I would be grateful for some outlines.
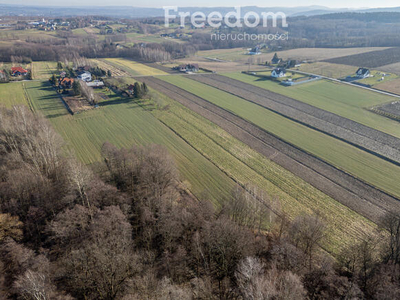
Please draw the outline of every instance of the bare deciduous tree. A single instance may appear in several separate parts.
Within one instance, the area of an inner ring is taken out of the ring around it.
[[[325,235],[326,226],[319,215],[304,215],[296,218],[292,224],[289,230],[289,236],[294,245],[298,248],[301,249],[308,258],[308,265],[310,271],[312,267],[313,257],[318,245],[323,239]]]

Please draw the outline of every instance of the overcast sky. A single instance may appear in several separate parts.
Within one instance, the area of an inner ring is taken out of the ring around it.
[[[183,0],[148,0],[144,1],[132,0],[72,0],[65,1],[43,0],[27,1],[29,0],[0,0],[0,3],[5,4],[41,5],[58,6],[88,6],[92,5],[103,6],[115,6],[122,5],[126,6],[147,7],[180,6],[180,7],[195,6],[209,7],[216,6],[226,6],[231,7],[239,5],[242,6],[249,6],[253,5],[263,7],[267,7],[284,6],[289,7],[300,6],[317,5],[326,6],[334,8],[354,8],[369,7],[373,8],[378,7],[391,7],[400,6],[399,0],[384,0],[380,1],[372,0],[354,0],[350,1],[346,0],[290,0],[280,1],[258,0],[221,0],[217,1],[213,0],[191,1]]]

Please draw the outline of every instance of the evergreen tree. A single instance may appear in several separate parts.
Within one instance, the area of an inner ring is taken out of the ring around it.
[[[57,75],[53,74],[50,80],[50,81],[54,86],[56,84],[57,80],[56,76]]]
[[[146,83],[143,83],[142,85],[142,89],[143,95],[147,95],[148,91],[148,87],[147,87]]]
[[[137,82],[135,82],[134,87],[134,92],[135,98],[139,98],[138,99],[142,98],[143,94],[141,85]]]
[[[74,80],[72,87],[73,91],[75,95],[80,95],[81,93],[81,87],[78,81],[76,80]]]

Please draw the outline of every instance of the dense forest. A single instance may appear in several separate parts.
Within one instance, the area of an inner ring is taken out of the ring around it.
[[[62,139],[45,119],[24,107],[16,107],[9,109],[0,107],[0,299],[126,299],[392,299],[398,299],[400,294],[400,216],[389,215],[383,219],[375,234],[361,237],[335,258],[320,247],[329,236],[329,230],[318,212],[291,220],[263,192],[253,188],[236,187],[222,207],[214,207],[205,194],[199,199],[192,195],[180,182],[176,165],[164,147],[156,145],[136,146],[129,149],[119,149],[106,142],[102,148],[102,162],[90,167],[81,164],[67,149]]]

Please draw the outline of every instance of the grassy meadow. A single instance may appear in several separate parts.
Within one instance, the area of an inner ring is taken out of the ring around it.
[[[52,74],[56,72],[57,68],[57,63],[55,62],[39,61],[41,62],[33,62],[31,66],[32,78],[32,79],[37,80],[48,80],[52,75]]]
[[[4,105],[4,106],[9,108],[13,106],[14,105],[26,105],[27,103],[26,99],[26,95],[23,88],[24,82],[12,82],[8,83],[0,83],[0,105]]]

